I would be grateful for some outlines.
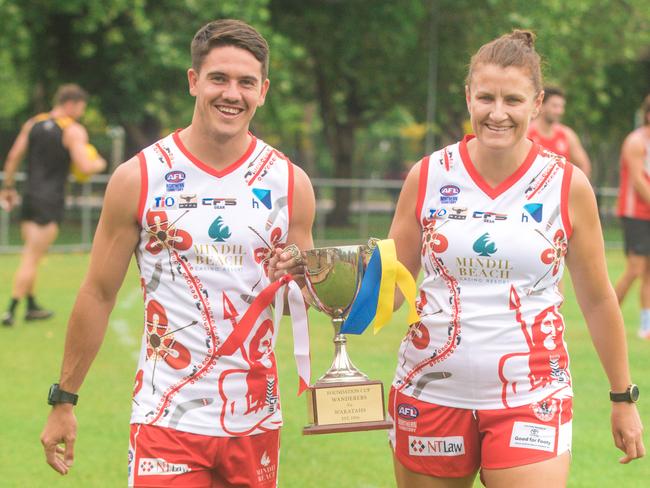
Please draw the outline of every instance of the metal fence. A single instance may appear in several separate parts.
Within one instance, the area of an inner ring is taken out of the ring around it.
[[[403,181],[395,180],[349,179],[345,180],[322,178],[312,178],[317,200],[314,239],[317,246],[365,242],[369,236],[386,237],[397,200]],[[109,175],[94,175],[88,182],[81,184],[70,179],[66,200],[66,212],[57,241],[51,250],[55,252],[83,252],[89,250],[102,206],[103,198]],[[615,209],[618,192],[616,188],[596,188],[605,239],[608,247],[619,247],[622,240]],[[0,253],[15,253],[20,251],[21,244],[19,224],[20,208],[18,207],[10,213],[0,210]],[[335,188],[349,188],[351,193],[350,225],[343,227],[327,223],[327,214],[334,208]],[[26,176],[20,173],[15,176],[19,192]]]

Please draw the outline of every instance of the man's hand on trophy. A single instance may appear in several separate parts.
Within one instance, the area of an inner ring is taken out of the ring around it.
[[[300,250],[295,244],[290,244],[285,249],[275,247],[269,261],[269,277],[273,282],[289,272],[295,279],[298,285],[302,288],[305,284],[305,274],[306,270],[304,258],[304,254]]]

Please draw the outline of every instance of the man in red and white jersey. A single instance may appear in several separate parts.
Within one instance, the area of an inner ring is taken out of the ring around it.
[[[60,380],[50,388],[49,402],[53,407],[41,437],[48,464],[61,474],[67,474],[72,464],[76,422],[73,410],[78,391],[101,344],[116,297],[134,251],[139,268],[145,308],[142,345],[134,384],[128,469],[129,486],[276,487],[281,419],[276,361],[273,351],[278,326],[268,305],[282,280],[271,283],[276,274],[270,257],[282,256],[284,270],[298,275],[304,269],[276,250],[292,243],[302,249],[313,247],[311,232],[315,206],[314,193],[307,175],[281,153],[249,133],[249,123],[268,92],[268,44],[254,28],[238,20],[216,20],[198,30],[191,44],[192,66],[188,69],[189,93],[196,98],[192,124],[159,140],[117,168],[108,185],[102,213],[95,236],[88,274],[81,288],[70,318]],[[305,308],[296,286],[288,293],[292,308]]]
[[[528,138],[554,153],[562,156],[579,168],[589,177],[591,172],[591,162],[576,133],[569,127],[560,123],[565,111],[566,101],[564,91],[558,87],[546,86],[544,90],[544,98],[539,114],[529,125]]]
[[[641,315],[639,336],[650,340],[650,95],[647,95],[642,105],[643,125],[629,134],[623,142],[620,161],[620,181],[618,214],[621,219],[624,232],[625,250],[627,259],[625,272],[616,284],[615,289],[620,304],[635,279],[641,278]]]

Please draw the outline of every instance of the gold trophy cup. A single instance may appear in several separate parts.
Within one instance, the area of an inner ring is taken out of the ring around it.
[[[318,248],[302,252],[306,268],[306,286],[304,290],[306,299],[313,307],[329,316],[334,327],[334,337],[335,353],[333,363],[329,369],[308,391],[308,412],[310,424],[302,430],[305,435],[390,428],[393,424],[385,419],[383,383],[378,380],[371,380],[354,366],[347,353],[345,335],[341,333],[341,327],[358,293],[366,267],[376,243],[371,239],[367,245],[356,245]]]

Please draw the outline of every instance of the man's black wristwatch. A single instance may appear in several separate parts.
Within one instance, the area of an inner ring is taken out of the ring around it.
[[[613,402],[620,402],[637,403],[639,396],[639,389],[637,385],[631,384],[625,392],[619,393],[615,393],[610,391],[610,400]]]
[[[48,395],[48,404],[53,405],[63,403],[69,403],[76,406],[78,399],[78,395],[60,389],[58,383],[54,383],[50,388]]]

